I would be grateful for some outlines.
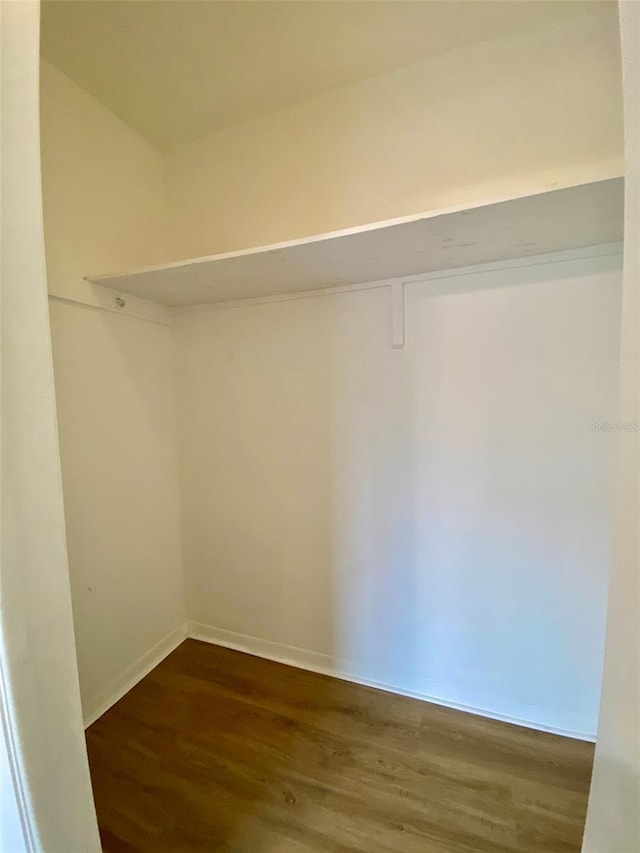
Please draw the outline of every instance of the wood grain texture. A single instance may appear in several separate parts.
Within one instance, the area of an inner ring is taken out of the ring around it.
[[[521,851],[560,853],[580,850],[593,757],[593,745],[494,721],[346,682],[188,639],[86,731],[90,765],[104,850],[110,853],[133,851],[224,851],[228,853],[455,853]]]

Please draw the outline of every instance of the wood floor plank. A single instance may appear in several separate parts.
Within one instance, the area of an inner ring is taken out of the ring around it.
[[[102,842],[105,853],[177,853],[195,851],[234,853],[445,853],[576,853],[580,850],[593,757],[593,745],[517,727],[308,672],[189,639],[87,730],[87,745]]]

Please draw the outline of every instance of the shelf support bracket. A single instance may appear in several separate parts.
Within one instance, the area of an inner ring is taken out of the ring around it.
[[[405,342],[405,319],[404,296],[405,284],[401,281],[395,281],[391,283],[390,291],[391,297],[391,326],[392,348],[397,349],[404,348]]]

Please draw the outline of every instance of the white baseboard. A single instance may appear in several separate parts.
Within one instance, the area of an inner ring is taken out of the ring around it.
[[[494,710],[505,702],[490,695],[438,682],[429,682],[421,685],[419,690],[406,689],[387,676],[380,680],[362,677],[358,674],[356,665],[345,660],[335,660],[332,656],[195,622],[187,622],[188,637],[310,671],[436,704],[493,719],[533,729],[591,742],[595,741],[595,723],[582,715],[558,712],[537,706],[510,703],[509,714]]]
[[[94,722],[143,678],[182,642],[186,636],[288,665],[370,687],[525,727],[591,742],[595,742],[595,724],[583,716],[555,712],[550,709],[531,705],[510,705],[508,714],[495,710],[505,703],[491,695],[434,681],[422,683],[419,689],[408,689],[397,683],[392,675],[384,674],[377,678],[363,677],[356,664],[321,653],[195,622],[189,622],[173,630],[94,697],[84,704],[83,711],[85,729]]]
[[[83,704],[83,715],[85,728],[91,725],[130,690],[169,654],[182,643],[187,636],[187,626],[183,624],[174,629],[147,652],[140,657],[101,691]]]

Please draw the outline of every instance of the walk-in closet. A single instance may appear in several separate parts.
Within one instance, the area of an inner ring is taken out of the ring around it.
[[[245,853],[580,851],[584,829],[601,695],[612,545],[615,446],[621,431],[635,429],[618,415],[625,189],[622,74],[618,8],[615,2],[132,2],[43,2],[41,16],[40,125],[45,247],[61,469],[78,674],[92,783],[104,851],[233,851]]]

